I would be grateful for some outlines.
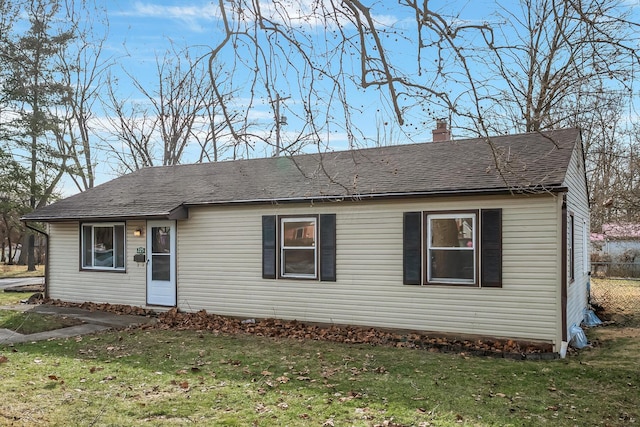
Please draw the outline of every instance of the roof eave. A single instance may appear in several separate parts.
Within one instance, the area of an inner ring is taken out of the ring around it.
[[[173,219],[170,212],[166,213],[130,215],[113,215],[91,216],[78,215],[66,216],[39,216],[33,217],[25,216],[19,219],[23,222],[44,222],[48,223],[55,222],[68,222],[72,221],[85,222],[96,222],[119,221],[148,220],[162,220]]]
[[[332,195],[320,195],[301,197],[236,200],[230,200],[184,203],[173,208],[168,211],[148,214],[105,215],[95,216],[83,215],[59,216],[23,216],[20,221],[27,222],[62,222],[77,221],[81,222],[96,221],[159,220],[180,220],[187,219],[189,214],[189,207],[203,206],[246,205],[283,204],[285,203],[357,201],[368,200],[421,198],[430,197],[481,196],[502,195],[531,195],[564,193],[568,191],[567,187],[557,184],[547,186],[512,188],[451,189],[447,190],[388,193],[375,193],[342,195],[338,194]]]
[[[373,199],[398,199],[432,197],[441,197],[499,195],[528,195],[551,194],[563,193],[568,191],[568,187],[558,184],[554,184],[546,187],[510,188],[463,189],[457,189],[433,191],[386,193],[375,193],[342,195],[338,194],[334,195],[321,195],[301,197],[237,200],[226,200],[218,201],[185,203],[186,207],[207,206],[212,206],[246,204],[270,204],[289,203],[312,202],[322,202],[357,201]]]

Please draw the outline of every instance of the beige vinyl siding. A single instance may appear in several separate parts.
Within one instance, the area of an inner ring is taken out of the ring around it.
[[[107,302],[114,304],[123,304],[141,306],[145,305],[146,292],[145,281],[145,264],[132,261],[137,247],[145,247],[145,236],[133,237],[133,230],[144,225],[144,222],[130,222],[126,223],[125,239],[126,243],[125,266],[125,272],[91,271],[80,271],[80,238],[78,221],[68,223],[50,223],[49,228],[50,241],[49,252],[49,297],[71,302],[83,302],[88,301],[100,303]]]
[[[236,206],[191,208],[189,219],[178,223],[178,308],[189,311],[205,310],[219,314],[256,318],[275,317],[302,321],[373,326],[554,341],[559,320],[556,302],[559,272],[558,232],[557,221],[559,217],[557,197],[550,195],[526,196],[436,198],[412,201],[360,202],[329,202],[310,205]],[[495,208],[503,208],[503,288],[487,288],[444,286],[410,286],[402,284],[403,212]],[[337,282],[286,279],[266,280],[261,278],[261,215],[303,215],[335,212],[337,235]]]
[[[584,162],[579,144],[572,156],[567,172],[565,183],[569,190],[567,194],[567,211],[574,213],[574,226],[575,280],[567,283],[567,329],[574,324],[580,324],[584,318],[584,310],[587,305],[587,286],[589,279],[588,272],[590,268],[584,264],[584,251],[588,252],[586,258],[588,263],[590,259],[588,240],[584,245],[583,236],[583,226],[585,227],[589,236],[590,219],[587,188],[586,183]]]

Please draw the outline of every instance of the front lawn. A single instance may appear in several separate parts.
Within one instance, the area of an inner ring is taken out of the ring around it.
[[[582,426],[634,426],[640,424],[640,335],[636,315],[631,322],[586,330],[593,347],[571,353],[565,360],[522,361],[411,349],[258,336],[242,333],[228,335],[209,332],[142,329],[105,333],[71,339],[0,346],[0,392],[4,398],[0,410],[0,425],[24,426],[39,425],[85,425],[100,426],[127,425],[314,426]],[[605,289],[596,279],[591,285]]]
[[[7,329],[23,334],[31,334],[59,329],[72,326],[80,325],[84,322],[69,317],[27,312],[7,310],[0,310],[0,328]]]
[[[0,306],[7,306],[19,304],[24,300],[28,300],[33,293],[15,292],[7,292],[0,289]]]
[[[480,426],[597,425],[616,426],[637,425],[640,421],[640,341],[611,326],[588,331],[598,346],[556,361],[520,361],[431,352],[427,350],[342,344],[309,340],[274,339],[244,334],[227,336],[195,331],[137,330],[105,333],[81,338],[0,347],[0,391],[4,397],[0,412],[0,425],[115,425],[326,426],[441,426],[476,425]]]

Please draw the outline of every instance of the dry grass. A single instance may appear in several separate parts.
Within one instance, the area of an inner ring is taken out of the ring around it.
[[[5,278],[16,278],[39,277],[44,276],[45,272],[44,265],[36,265],[36,271],[28,271],[27,266],[23,265],[12,265],[0,264],[0,279]]]
[[[591,281],[591,301],[595,308],[599,317],[603,320],[611,320],[617,323],[631,327],[640,327],[640,281],[627,279],[609,279],[593,278]]]
[[[21,301],[29,299],[34,293],[16,292],[8,292],[0,290],[0,306],[9,306],[16,305],[21,303]]]

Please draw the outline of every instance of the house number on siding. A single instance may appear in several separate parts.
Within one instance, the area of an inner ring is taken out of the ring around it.
[[[143,247],[138,247],[136,251],[137,254],[145,254],[145,248]]]

